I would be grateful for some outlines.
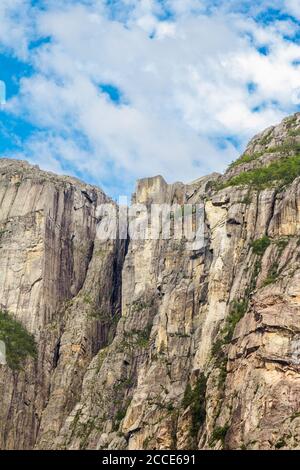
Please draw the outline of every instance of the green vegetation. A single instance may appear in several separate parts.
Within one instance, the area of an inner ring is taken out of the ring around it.
[[[226,320],[225,326],[223,330],[224,338],[225,343],[229,343],[232,339],[235,328],[238,322],[239,322],[246,312],[248,308],[248,300],[244,300],[238,301],[234,300],[231,305],[231,309],[229,314]]]
[[[272,264],[267,276],[263,283],[263,286],[266,286],[275,282],[277,279],[279,275],[278,270],[278,263],[276,262]]]
[[[143,348],[148,346],[151,332],[151,326],[148,326],[145,330],[137,332],[137,346],[141,347]]]
[[[291,415],[290,420],[291,418],[291,421],[295,420],[295,419],[300,417],[300,410],[299,412],[295,412]]]
[[[294,115],[286,119],[286,126],[288,129],[295,125],[297,121],[297,114],[294,114]]]
[[[232,339],[235,328],[237,324],[245,314],[248,308],[248,299],[244,298],[246,299],[232,301],[231,306],[230,312],[225,322],[225,326],[221,331],[221,337],[217,339],[213,345],[212,350],[212,355],[217,359],[222,359],[223,357],[222,349],[224,345],[230,343]]]
[[[97,356],[97,360],[96,369],[97,374],[98,374],[101,368],[103,363],[107,356],[108,351],[107,348],[105,348],[100,351],[99,352]]]
[[[133,386],[134,382],[134,379],[131,377],[127,378],[123,378],[117,381],[113,386],[114,391],[118,391],[120,390],[127,389]]]
[[[117,431],[119,429],[121,421],[125,418],[126,414],[131,402],[131,399],[128,399],[125,404],[125,406],[119,408],[116,413],[114,418],[113,429],[115,431]]]
[[[260,152],[261,153],[256,152],[258,153],[250,154],[244,154],[236,160],[232,162],[229,166],[229,169],[231,169],[242,164],[251,162],[252,161],[258,158],[264,154]]]
[[[285,237],[287,238],[280,238],[276,240],[275,239],[275,243],[279,249],[279,254],[281,255],[284,249],[285,249],[289,242],[289,237]]]
[[[246,312],[248,307],[248,299],[244,299],[239,301],[235,300],[231,303],[231,307],[230,312],[226,320],[225,325],[221,331],[220,336],[214,343],[212,347],[212,356],[219,371],[218,381],[218,385],[219,391],[223,389],[227,375],[227,356],[223,349],[225,345],[229,344],[232,340],[233,334],[236,326]]]
[[[265,155],[276,153],[296,153],[300,152],[300,143],[296,142],[294,138],[300,135],[300,130],[289,130],[288,134],[292,138],[287,140],[284,144],[273,147],[268,148],[263,151],[257,152],[250,154],[243,154],[241,157],[234,161],[229,165],[229,169],[231,169],[242,164],[248,163],[252,161],[256,160]],[[267,145],[270,140],[266,137],[261,141],[261,145]]]
[[[93,430],[101,431],[101,425],[100,421],[97,422],[97,417],[90,418],[86,421],[81,421],[82,418],[85,419],[80,409],[76,414],[71,424],[70,423],[70,428],[72,432],[71,437],[75,437],[79,438],[80,442],[79,448],[81,450],[86,448],[88,443],[89,437]]]
[[[133,302],[132,301],[131,310],[134,313],[138,313],[153,306],[153,299],[146,301],[140,299]]]
[[[255,262],[251,278],[243,298],[238,300],[236,299],[231,302],[229,314],[225,321],[225,325],[222,329],[218,338],[214,343],[212,347],[212,357],[214,358],[216,366],[219,368],[219,388],[222,388],[226,379],[227,373],[226,367],[227,363],[227,357],[223,349],[225,345],[229,344],[232,340],[235,329],[238,323],[243,317],[247,311],[249,304],[249,300],[253,291],[256,287],[257,277],[261,269],[261,258],[267,248],[271,243],[271,238],[264,236],[261,238],[253,241],[251,245],[253,252],[260,257]]]
[[[277,185],[280,187],[289,184],[298,176],[300,176],[300,155],[295,155],[297,156],[282,158],[274,162],[267,166],[240,173],[240,174],[231,178],[222,184],[217,186],[217,189],[222,189],[231,186],[249,186],[255,189],[263,189]]]
[[[147,450],[150,442],[151,442],[151,438],[149,436],[145,438],[143,442],[143,450]]]
[[[227,425],[222,426],[224,427],[216,427],[213,432],[210,440],[210,444],[211,446],[215,444],[217,441],[221,441],[224,448],[225,440],[226,436],[229,429],[229,426]]]
[[[265,285],[275,281],[280,273],[278,265],[278,259],[289,242],[289,237],[283,237],[272,240],[268,236],[264,236],[259,239],[253,241],[251,245],[253,252],[257,256],[254,262],[251,277],[242,299],[238,299],[233,300],[230,306],[229,314],[225,321],[225,323],[212,347],[212,357],[214,362],[214,366],[218,369],[218,385],[220,401],[217,416],[218,417],[221,410],[224,393],[224,386],[227,375],[227,367],[228,355],[226,346],[232,341],[234,331],[238,323],[244,316],[248,309],[250,299],[253,292],[256,287],[257,282],[257,278],[261,269],[262,257],[272,242],[277,248],[277,257],[270,269],[264,284]],[[224,448],[225,439],[228,429],[227,425],[223,427],[216,427],[210,440],[210,445],[214,445],[216,441],[221,441]],[[300,416],[300,411],[290,418],[294,419]]]
[[[1,239],[3,235],[8,231],[4,229],[0,229],[0,239]]]
[[[118,410],[115,416],[115,420],[118,422],[119,422],[126,416],[127,408],[122,408]]]
[[[263,237],[252,242],[251,246],[253,250],[254,253],[259,256],[262,256],[268,247],[271,243],[270,237],[264,236]]]
[[[83,297],[83,301],[84,303],[89,305],[93,304],[93,301],[90,295],[89,294],[85,294]]]
[[[214,359],[216,367],[219,369],[218,384],[219,391],[223,390],[227,375],[227,356],[223,348],[232,341],[234,331],[237,324],[242,318],[245,314],[248,308],[249,299],[246,297],[241,300],[236,300],[232,301],[230,311],[228,316],[225,322],[225,325],[221,331],[218,339],[214,343],[212,347],[212,356]]]
[[[37,357],[37,347],[34,338],[19,322],[14,319],[6,311],[0,311],[0,339],[6,344],[6,358],[8,366],[13,370],[20,370],[27,356],[35,358]]]
[[[279,260],[284,250],[285,249],[289,242],[289,238],[288,237],[284,237],[273,241],[274,245],[276,245],[277,249],[277,252],[276,259],[272,264],[269,269],[268,274],[263,283],[263,286],[266,286],[275,282],[279,277],[281,273],[284,268],[284,266],[279,269]]]
[[[193,389],[189,383],[188,383],[186,387],[182,403],[183,408],[190,407],[192,418],[192,425],[190,430],[190,434],[192,438],[196,438],[201,425],[204,423],[206,415],[205,403],[206,385],[206,379],[203,373],[201,373],[198,378],[196,383]]]
[[[250,193],[248,192],[242,200],[241,203],[243,204],[250,205],[252,201],[252,198]]]
[[[214,343],[212,347],[211,353],[213,358],[217,359],[221,358],[222,354],[223,354],[222,349],[225,343],[224,339],[223,337],[219,337]],[[223,329],[221,332],[222,333]]]
[[[112,320],[111,313],[108,311],[102,310],[92,309],[90,313],[89,314],[91,318],[96,319],[104,323],[111,323],[113,319]]]
[[[221,362],[220,361],[219,369],[218,384],[218,388],[220,391],[224,391],[224,388],[227,375],[227,357],[223,352],[223,358]]]
[[[261,137],[260,144],[264,146],[265,146],[269,144],[271,142],[273,133],[273,129],[271,129],[262,139]]]
[[[271,243],[271,239],[268,238],[270,237],[265,236],[261,238],[254,241],[253,241],[251,245],[254,253],[260,257],[255,261],[253,272],[248,286],[245,292],[245,298],[249,300],[252,293],[256,287],[257,282],[257,278],[261,270],[261,266],[262,262],[261,259],[267,248]]]
[[[144,348],[148,346],[149,344],[150,337],[152,328],[150,324],[143,330],[138,330],[134,329],[130,331],[125,331],[124,334],[124,339],[122,343],[122,347],[131,349],[135,347],[139,347]]]
[[[286,443],[284,438],[281,438],[275,445],[276,450],[277,449],[280,449],[284,447],[285,445],[286,447]]]
[[[300,135],[300,129],[291,129],[290,131],[289,129],[288,135],[291,137],[296,137]]]

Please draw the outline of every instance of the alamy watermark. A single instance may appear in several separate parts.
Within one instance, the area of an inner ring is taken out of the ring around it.
[[[6,365],[6,347],[4,342],[0,340],[0,365]]]
[[[0,81],[0,106],[4,106],[6,103],[6,84],[1,79]]]
[[[111,204],[103,204],[98,206],[96,210],[97,226],[97,238],[101,240],[119,239],[144,240],[156,240],[160,239],[165,240],[171,239],[178,240],[184,240],[189,243],[188,247],[193,250],[199,250],[205,246],[205,224],[204,203],[194,204],[153,204],[149,205],[137,203],[129,206],[126,195],[119,198],[119,205]]]
[[[292,95],[291,100],[292,98],[292,103],[295,105],[300,105],[300,87],[297,88],[296,88],[292,91]]]
[[[292,364],[300,366],[300,334],[296,334],[292,340],[291,345],[291,358]]]

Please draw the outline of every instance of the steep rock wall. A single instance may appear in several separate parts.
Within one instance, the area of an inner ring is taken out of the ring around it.
[[[299,383],[300,343],[300,178],[296,176],[284,186],[273,181],[262,184],[256,173],[248,185],[236,184],[233,178],[294,156],[299,152],[300,114],[257,136],[251,141],[244,155],[223,175],[213,174],[186,185],[179,183],[169,185],[160,177],[139,180],[133,201],[149,206],[154,203],[203,204],[205,244],[201,249],[192,250],[188,241],[175,239],[139,240],[102,242],[96,238],[96,204],[107,199],[102,192],[74,180],[49,175],[20,162],[0,161],[2,174],[1,233],[2,267],[0,275],[1,305],[16,315],[35,336],[39,346],[38,362],[29,359],[24,371],[17,373],[1,366],[1,388],[4,406],[1,410],[1,448],[97,449],[276,448],[299,448],[300,430]]]
[[[2,399],[0,422],[0,448],[29,448],[33,447],[55,400],[57,412],[51,415],[51,431],[55,433],[60,428],[62,420],[80,392],[81,376],[90,359],[108,340],[109,332],[112,333],[113,317],[120,314],[119,281],[122,249],[114,243],[101,244],[95,237],[97,221],[96,205],[109,200],[101,191],[70,178],[59,177],[42,171],[23,162],[0,160],[0,217],[1,229],[0,262],[0,291],[1,307],[15,316],[35,337],[38,347],[38,360],[29,359],[22,371],[10,370],[8,366],[2,366],[0,372],[0,390]],[[103,319],[96,313],[102,309],[107,311],[107,317]],[[59,376],[64,363],[63,378]]]

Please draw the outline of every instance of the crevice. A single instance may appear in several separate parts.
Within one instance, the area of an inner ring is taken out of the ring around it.
[[[272,196],[272,202],[270,210],[270,214],[268,219],[266,223],[266,234],[268,234],[270,224],[272,220],[274,215],[278,191],[276,190],[275,190]]]
[[[60,337],[56,344],[54,349],[53,358],[53,369],[57,368],[58,363],[60,358],[60,351],[61,343],[61,339]]]

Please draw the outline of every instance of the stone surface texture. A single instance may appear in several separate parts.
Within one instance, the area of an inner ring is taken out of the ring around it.
[[[168,185],[161,176],[138,181],[133,202],[144,204],[204,204],[204,246],[192,250],[190,242],[176,239],[101,241],[96,235],[98,222],[97,205],[110,200],[102,191],[74,179],[46,173],[24,162],[4,159],[0,160],[0,305],[20,321],[35,337],[38,347],[38,359],[29,358],[21,371],[11,371],[8,366],[0,365],[0,449],[300,449],[300,176],[284,188],[271,187],[261,190],[232,186],[217,191],[215,184],[250,169],[267,165],[275,159],[285,158],[293,151],[284,147],[292,139],[299,144],[300,115],[296,114],[252,139],[245,154],[262,154],[248,163],[234,166],[223,175],[213,174],[188,184],[178,183]],[[246,309],[234,326],[231,338],[224,341],[225,331],[235,306],[244,304]],[[205,391],[188,403],[184,399],[188,384],[193,391],[202,376],[207,378]],[[255,253],[252,242],[268,236],[269,244],[262,254]],[[205,412],[201,419],[193,412],[196,403],[204,403]]]

